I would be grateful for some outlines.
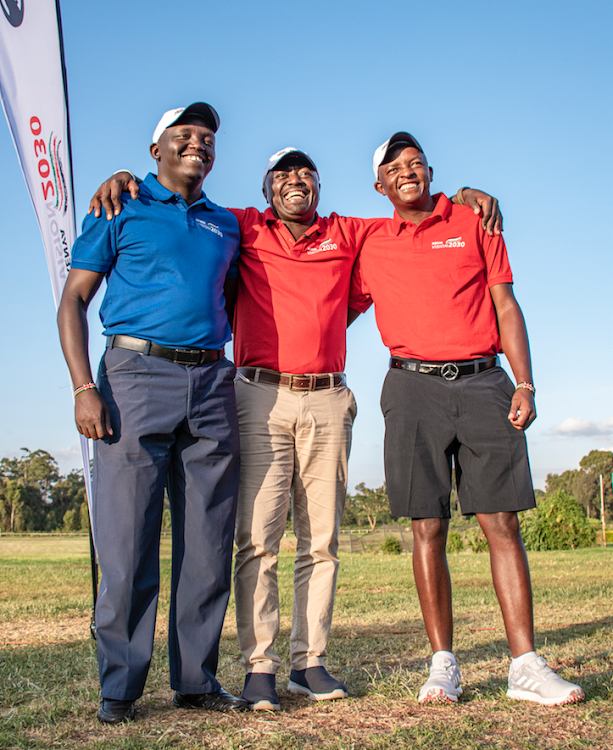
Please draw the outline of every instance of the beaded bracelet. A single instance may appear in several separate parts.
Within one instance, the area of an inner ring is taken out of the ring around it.
[[[517,384],[515,389],[516,391],[520,389],[526,389],[530,391],[534,396],[536,392],[536,390],[533,384],[527,382],[523,382],[518,384]]]
[[[93,382],[89,382],[81,386],[74,390],[73,395],[75,398],[78,394],[91,389],[97,389],[97,385]]]
[[[468,206],[466,205],[468,205],[465,199],[463,191],[466,189],[470,189],[471,188],[465,186],[459,189],[456,194],[456,198],[458,199],[458,205]]]

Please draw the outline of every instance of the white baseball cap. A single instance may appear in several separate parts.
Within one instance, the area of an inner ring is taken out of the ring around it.
[[[401,131],[396,133],[384,143],[376,149],[373,159],[373,169],[376,181],[379,179],[378,170],[381,165],[387,163],[386,157],[391,146],[401,143],[406,143],[406,147],[413,147],[423,153],[423,149],[415,138],[407,132]]]
[[[263,178],[263,182],[264,184],[268,173],[273,170],[288,156],[288,161],[292,159],[292,155],[295,154],[294,159],[298,162],[300,155],[312,171],[317,172],[317,168],[308,153],[294,147],[287,147],[272,155],[269,160],[266,167]]]
[[[163,132],[169,127],[176,123],[179,118],[183,116],[192,114],[202,118],[206,124],[214,133],[218,130],[220,122],[219,116],[215,109],[209,104],[202,102],[197,102],[186,107],[178,108],[165,112],[156,127],[152,137],[152,143],[157,144]]]

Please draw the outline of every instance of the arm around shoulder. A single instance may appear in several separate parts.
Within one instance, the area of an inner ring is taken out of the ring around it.
[[[456,204],[470,207],[476,215],[482,214],[482,228],[491,236],[502,233],[503,227],[503,218],[500,209],[498,200],[494,197],[483,191],[467,187],[459,189],[455,195],[450,198],[451,202]]]
[[[100,218],[103,209],[104,209],[107,220],[111,220],[114,216],[118,216],[122,212],[121,192],[129,192],[132,198],[136,199],[140,193],[139,180],[130,172],[125,170],[117,172],[104,182],[100,186],[92,198],[88,210],[88,214],[94,213],[95,218]]]

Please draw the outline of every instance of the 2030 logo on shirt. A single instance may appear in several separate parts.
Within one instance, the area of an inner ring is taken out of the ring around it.
[[[322,252],[339,249],[337,243],[333,243],[331,237],[329,239],[322,241],[318,247],[312,247],[307,249],[307,254],[311,255]]]
[[[206,222],[200,219],[195,219],[195,222],[200,226],[218,235],[218,236],[223,237],[223,232],[219,228],[219,227],[211,222]]]
[[[465,241],[463,241],[461,236],[454,238],[449,238],[443,242],[439,241],[432,241],[432,249],[440,249],[460,247],[465,247],[466,245]]]

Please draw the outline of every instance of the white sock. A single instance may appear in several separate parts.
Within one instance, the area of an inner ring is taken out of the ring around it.
[[[512,658],[511,668],[516,669],[525,663],[528,663],[538,657],[535,651],[530,651],[523,654],[516,658]]]
[[[441,650],[434,653],[432,659],[432,667],[442,667],[445,661],[450,661],[454,664],[456,664],[455,656],[452,652],[443,650]]]

